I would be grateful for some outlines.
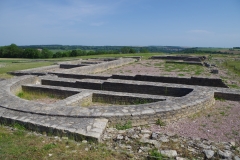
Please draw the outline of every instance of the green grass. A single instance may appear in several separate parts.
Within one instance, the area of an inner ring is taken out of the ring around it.
[[[239,60],[237,61],[227,61],[223,63],[223,66],[232,72],[238,75],[239,77],[240,75],[240,61]]]
[[[173,72],[171,71],[180,72],[191,73],[193,70],[195,75],[200,75],[203,71],[204,73],[204,68],[203,66],[195,65],[182,64],[174,63],[165,63],[164,68],[165,66],[164,70],[167,72]]]
[[[12,76],[6,73],[9,72],[19,70],[34,68],[45,66],[51,65],[54,63],[52,62],[47,62],[43,61],[37,62],[30,62],[26,63],[28,61],[30,60],[23,59],[6,59],[0,58],[0,78],[11,78]],[[27,61],[24,63],[17,63],[17,62],[21,61],[19,60],[24,61],[22,60],[26,61],[25,60]]]
[[[216,99],[214,100],[225,101],[225,99],[217,96],[213,97]]]
[[[125,130],[131,128],[132,128],[132,122],[130,121],[126,122],[128,123],[122,124],[116,124],[116,129],[119,130]]]
[[[63,97],[56,95],[48,93],[36,92],[29,92],[21,91],[16,94],[19,98],[20,98],[28,100],[41,99],[47,98],[54,99],[63,99],[66,97]]]
[[[151,160],[160,160],[167,159],[167,157],[161,154],[157,149],[152,149],[154,150],[150,150],[149,153],[148,159]]]
[[[12,130],[2,126],[0,126],[0,159],[23,160],[28,160],[32,159],[36,160],[49,159],[79,159],[90,160],[94,159],[98,160],[105,159],[109,160],[114,159],[127,159],[128,155],[115,152],[108,150],[106,145],[102,144],[81,143],[77,143],[71,140],[59,140],[52,137],[42,136],[44,135],[38,136],[34,134],[30,133],[23,130],[22,134],[18,134],[20,130],[16,129]],[[85,147],[89,149],[88,151],[85,151]]]

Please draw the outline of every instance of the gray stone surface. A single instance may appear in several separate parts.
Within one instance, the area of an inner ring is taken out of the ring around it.
[[[210,150],[203,150],[203,152],[205,155],[207,159],[211,159],[214,155],[214,151]]]

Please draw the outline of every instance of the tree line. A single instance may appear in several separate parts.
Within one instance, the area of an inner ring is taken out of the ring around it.
[[[52,58],[71,57],[83,56],[92,55],[113,54],[125,53],[123,54],[131,53],[135,53],[139,52],[143,53],[147,53],[149,52],[146,48],[142,48],[138,51],[131,47],[123,47],[118,50],[90,50],[90,51],[78,49],[69,50],[60,52],[61,51],[54,53],[50,50],[46,48],[41,49],[37,48],[32,48],[28,47],[24,48],[23,47],[19,47],[15,44],[10,44],[12,45],[0,47],[0,58],[30,58],[34,59],[41,58]]]
[[[125,47],[128,48],[128,47],[131,48],[137,52],[135,53],[143,52],[141,51],[145,49],[149,52],[154,53],[164,52],[167,53],[178,52],[184,49],[186,49],[185,48],[177,46],[91,46],[73,45],[31,45],[27,46],[18,46],[21,48],[32,48],[36,49],[41,48],[45,48],[51,50],[61,50],[65,51],[72,50],[80,50],[91,51],[89,50],[96,51],[110,51],[121,52],[121,49]]]

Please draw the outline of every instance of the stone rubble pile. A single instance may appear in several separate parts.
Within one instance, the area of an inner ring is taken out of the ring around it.
[[[159,132],[153,132],[147,129],[139,127],[129,128],[131,129],[122,130],[118,130],[115,128],[107,128],[103,136],[103,142],[107,144],[110,149],[115,151],[126,152],[133,155],[134,159],[143,159],[147,157],[151,157],[150,151],[156,150],[167,159],[185,160],[190,159],[227,159],[240,160],[240,149],[239,142],[216,142],[205,139],[197,138],[181,137],[176,135],[172,133],[163,134]]]

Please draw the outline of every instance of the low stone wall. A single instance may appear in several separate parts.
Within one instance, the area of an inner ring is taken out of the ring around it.
[[[240,101],[240,95],[235,93],[229,93],[215,92],[214,95],[215,97],[220,99],[234,101]]]
[[[162,108],[160,112],[154,114],[150,114],[146,113],[147,114],[142,114],[136,113],[136,115],[132,115],[121,117],[122,118],[116,117],[108,117],[109,123],[109,125],[115,126],[117,124],[124,124],[130,121],[131,121],[132,125],[135,126],[145,125],[156,124],[157,120],[160,120],[166,123],[166,124],[171,123],[183,118],[187,117],[191,115],[199,112],[203,110],[204,109],[211,107],[214,103],[215,105],[215,100],[213,96],[210,96],[210,97],[206,99],[200,103],[195,103],[193,104],[189,103],[188,106],[181,107],[175,110],[170,108],[163,109]]]
[[[52,73],[50,74],[54,74],[58,76],[58,77],[67,78],[82,79],[97,79],[106,80],[110,78],[111,78],[110,74],[109,76],[105,75],[99,75],[93,74],[95,75],[85,74],[68,74],[64,73],[66,74],[62,73]]]
[[[32,93],[36,93],[43,94],[52,95],[57,98],[64,99],[68,97],[79,93],[80,92],[66,90],[58,89],[47,88],[43,88],[40,86],[38,86],[38,87],[34,85],[35,86],[27,85],[22,85],[22,91]]]
[[[26,84],[33,84],[40,83],[40,78],[36,77],[29,76],[28,78],[24,77],[25,78],[19,78],[19,81],[18,81],[10,86],[10,90],[9,90],[10,92],[15,94],[16,93],[22,90],[22,86]]]
[[[207,58],[204,56],[198,56],[200,57],[196,56],[192,57],[193,56],[153,56],[149,59],[156,59],[171,60],[179,60],[186,61],[199,62],[203,61]]]
[[[35,72],[37,73],[35,75],[43,75],[47,74],[43,72],[47,71],[46,70],[59,68],[59,65],[53,65],[49,66],[46,66],[37,68],[22,70],[11,72],[8,73],[16,76],[29,75],[34,75]]]
[[[83,64],[60,64],[59,67],[65,69],[69,69],[78,67],[87,66],[89,65]]]
[[[183,60],[189,57],[187,56],[153,56],[149,59],[157,59],[170,60]]]
[[[228,88],[228,87],[222,80],[222,79],[217,78],[213,78],[193,77],[174,77],[160,76],[140,75],[111,75],[99,75],[79,74],[69,74],[57,73],[55,74],[59,77],[67,78],[82,79],[98,79],[102,80],[113,79],[130,80],[143,81],[155,82],[170,83],[180,84],[195,85],[204,86],[219,87]]]
[[[78,60],[73,60],[61,62],[56,63],[59,65],[62,64],[77,64],[81,63],[82,59],[76,59]]]
[[[163,99],[148,98],[132,96],[118,95],[109,94],[97,93],[93,93],[92,98],[92,102],[96,102],[112,104],[127,105],[133,105],[149,103],[161,101],[163,101]]]
[[[104,90],[118,92],[137,93],[143,94],[160,95],[166,96],[181,97],[186,95],[190,93],[193,89],[187,88],[179,88],[173,87],[175,88],[170,87],[158,86],[151,85],[137,84],[128,84],[127,82],[123,83],[119,82],[104,82],[102,86],[103,91]]]
[[[156,85],[157,84],[148,84],[148,85],[142,82],[137,83],[132,83],[128,81],[120,80],[113,79],[108,81],[100,80],[90,80],[86,79],[81,81],[64,81],[64,79],[60,80],[54,79],[43,79],[41,80],[43,85],[59,86],[66,87],[78,88],[89,89],[97,90],[112,91],[117,92],[138,93],[143,94],[160,95],[167,96],[180,97],[184,96],[190,93],[193,89],[189,88],[165,87]]]
[[[219,87],[228,88],[228,86],[224,84],[222,80],[217,78],[211,78],[193,77],[188,78],[182,77],[176,77],[158,76],[140,75],[131,76],[119,75],[112,75],[112,77],[110,78],[117,79],[133,80],[142,81],[156,82],[169,83],[182,84],[193,85],[206,86]]]
[[[71,69],[67,70],[69,71],[64,71],[61,73],[70,73],[68,72],[75,74],[80,74],[78,73],[85,74],[101,72],[105,70],[113,68],[127,64],[133,62],[135,62],[135,59],[127,58],[122,58],[115,60],[106,62],[93,65],[87,66],[79,67]]]
[[[195,65],[199,65],[202,66],[203,65],[202,62],[195,61],[197,62],[191,61],[166,61],[166,63],[170,63],[183,64]]]

